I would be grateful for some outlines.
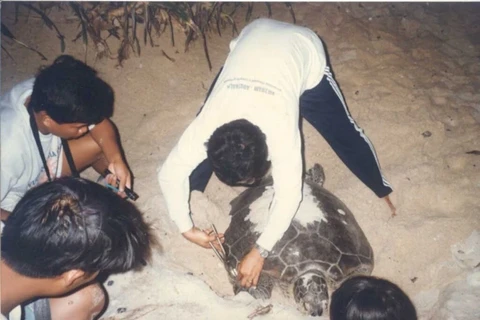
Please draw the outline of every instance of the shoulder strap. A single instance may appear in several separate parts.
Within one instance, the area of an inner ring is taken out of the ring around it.
[[[32,107],[27,107],[30,117],[30,126],[41,158],[47,176],[49,181],[52,181],[49,168],[48,167],[45,155],[41,144],[38,127],[36,123]],[[73,177],[79,177],[79,174],[74,163],[72,155],[67,141],[62,138],[61,140],[64,152]]]
[[[52,181],[50,174],[50,170],[48,168],[45,156],[40,140],[39,132],[38,127],[36,123],[32,108],[28,106],[28,112],[30,116],[29,121],[30,119],[30,125],[39,153],[47,176],[49,181]]]
[[[79,174],[74,163],[73,159],[67,140],[62,138],[61,140],[64,152],[71,171],[72,176],[77,177],[79,177]]]

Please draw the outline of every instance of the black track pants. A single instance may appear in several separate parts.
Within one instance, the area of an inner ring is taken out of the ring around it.
[[[322,135],[346,166],[368,187],[379,197],[384,197],[392,192],[391,186],[381,173],[380,166],[373,145],[360,127],[355,123],[348,110],[341,92],[331,73],[329,66],[327,65],[324,76],[319,84],[315,87],[304,92],[300,98],[300,114]]]

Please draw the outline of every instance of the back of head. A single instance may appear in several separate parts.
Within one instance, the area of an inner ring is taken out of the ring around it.
[[[264,133],[256,126],[244,119],[240,119],[227,123],[216,129],[210,138],[207,144],[207,150],[208,158],[212,165],[214,172],[221,181],[229,185],[238,185],[245,181],[250,180],[257,182],[261,180],[268,171],[270,164],[268,160],[268,149]]]
[[[141,266],[149,257],[152,240],[149,227],[144,221],[141,214],[134,205],[98,184],[79,178],[66,177],[42,184],[28,191],[16,206],[7,221],[3,230],[1,245],[2,260],[19,274],[34,278],[49,278],[58,276],[69,270],[78,269],[90,273],[99,271],[110,272],[124,272]]]
[[[356,276],[345,281],[332,295],[330,307],[330,320],[417,320],[416,309],[406,294],[396,285],[386,280],[367,276]]]
[[[96,71],[88,66],[86,64],[67,55],[60,56],[49,66],[40,71],[36,77],[29,106],[36,112],[44,111],[54,120],[59,124],[68,123],[80,123],[95,124],[100,122],[104,119],[112,116],[113,112],[114,94],[112,89],[108,84],[98,77]]]

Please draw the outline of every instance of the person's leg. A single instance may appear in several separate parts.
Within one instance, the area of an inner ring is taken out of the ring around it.
[[[352,172],[379,197],[384,197],[392,192],[392,188],[381,172],[380,167],[373,145],[363,131],[354,121],[349,112],[340,90],[334,79],[329,67],[327,66],[324,76],[321,81],[316,87],[306,91],[302,95],[300,99],[300,114],[319,131],[339,157]]]
[[[86,135],[80,138],[68,141],[68,144],[71,151],[76,168],[80,172],[91,165],[98,173],[102,174],[108,166],[108,162],[104,156],[100,147],[91,136],[90,134],[86,134]],[[62,169],[61,176],[71,176],[71,171],[67,160],[64,151],[62,153]]]
[[[197,190],[202,192],[204,191],[213,172],[213,168],[207,158],[202,162],[197,167],[191,174],[189,178],[190,184],[190,191]],[[223,68],[223,66],[217,74],[212,83],[207,93],[204,103],[206,102],[213,89],[220,74]],[[203,105],[198,112],[197,115],[202,111]]]
[[[94,283],[79,290],[67,296],[59,298],[50,298],[50,304],[51,320],[63,320],[67,319],[72,320],[90,320],[95,319],[104,309],[106,301],[105,292],[98,283]]]
[[[208,159],[206,159],[195,168],[192,172],[189,178],[190,184],[190,191],[196,190],[203,192],[207,186],[208,182],[212,175],[213,169]]]

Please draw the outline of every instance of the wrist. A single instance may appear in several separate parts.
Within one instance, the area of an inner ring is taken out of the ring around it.
[[[259,253],[261,257],[265,259],[266,258],[269,256],[270,252],[256,243],[254,246],[254,247]]]
[[[194,226],[188,230],[184,232],[182,232],[182,236],[189,241],[192,242],[196,243],[195,240],[197,232],[195,231],[199,230]]]
[[[181,234],[191,233],[194,231],[195,227],[190,217],[191,217],[191,213],[189,211],[186,215],[188,216],[188,219],[183,219],[175,220],[174,222],[178,228]]]
[[[189,234],[193,233],[195,227],[191,227],[191,228],[187,230],[182,232],[182,234],[184,237],[189,235]]]
[[[109,162],[113,163],[114,162],[123,161],[123,159],[120,153],[115,153],[110,156]]]

